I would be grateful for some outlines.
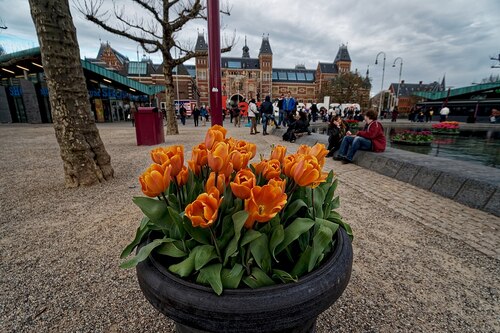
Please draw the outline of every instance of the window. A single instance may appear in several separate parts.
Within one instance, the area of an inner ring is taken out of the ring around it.
[[[311,81],[314,79],[313,76],[313,74],[311,73],[305,73],[306,79],[306,80]]]
[[[272,74],[272,78],[273,80],[277,80],[278,78],[278,73],[277,72],[273,72]]]
[[[228,68],[241,68],[241,62],[239,61],[228,61]]]
[[[200,80],[206,80],[206,71],[202,70],[200,70],[197,75]]]
[[[288,80],[292,81],[296,81],[297,80],[295,72],[288,72],[288,74],[287,72]]]
[[[296,72],[297,78],[297,80],[306,80],[305,75],[306,74],[302,72],[298,72],[297,74]]]
[[[278,72],[278,76],[279,80],[287,80],[287,76],[285,72]]]

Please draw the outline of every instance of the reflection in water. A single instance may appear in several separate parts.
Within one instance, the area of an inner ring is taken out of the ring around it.
[[[491,130],[485,131],[467,131],[461,130],[459,135],[434,135],[434,139],[431,146],[410,146],[395,144],[391,144],[388,139],[388,146],[417,153],[459,160],[467,161],[497,168],[500,168],[500,132]],[[395,129],[393,128],[386,128],[385,133],[388,138],[395,134],[407,130],[402,128]]]

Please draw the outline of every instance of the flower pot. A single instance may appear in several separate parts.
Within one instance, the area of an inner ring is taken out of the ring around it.
[[[423,146],[430,146],[432,143],[432,141],[417,141],[399,140],[391,140],[391,143],[398,144],[406,145]]]
[[[336,234],[336,247],[330,257],[316,270],[304,276],[296,283],[283,284],[255,289],[225,289],[222,295],[218,296],[209,288],[183,280],[172,274],[152,254],[137,266],[138,281],[144,295],[155,308],[176,322],[176,328],[178,333],[225,332],[234,332],[245,333],[249,332],[298,333],[315,332],[316,317],[333,304],[342,294],[350,279],[353,256],[351,242],[344,229],[340,228]]]

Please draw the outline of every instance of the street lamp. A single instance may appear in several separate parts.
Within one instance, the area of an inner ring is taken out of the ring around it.
[[[401,57],[397,57],[394,61],[392,67],[396,67],[396,61],[399,60],[400,60],[400,66],[399,73],[398,86],[396,96],[396,106],[399,106],[399,96],[401,81],[402,70],[403,64],[403,60]]]
[[[378,63],[378,57],[382,54],[384,55],[383,60],[383,67],[382,76],[381,89],[379,101],[379,114],[381,117],[382,100],[383,96],[382,95],[384,80],[385,68],[386,56],[385,52],[382,51],[377,54],[375,64],[376,66]]]
[[[180,109],[180,105],[179,90],[178,82],[179,78],[179,65],[178,65],[174,68],[176,68],[176,82],[177,100],[177,111],[181,110]],[[177,49],[174,49],[175,55],[176,60],[177,58]],[[182,51],[180,51],[179,56],[179,57],[182,56]],[[175,103],[174,104],[175,106]]]

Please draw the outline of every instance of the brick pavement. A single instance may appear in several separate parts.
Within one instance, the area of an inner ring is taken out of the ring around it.
[[[486,212],[466,206],[428,191],[352,164],[345,165],[339,162],[328,159],[325,165],[325,171],[334,170],[343,184],[355,189],[369,201],[373,201],[388,211],[394,211],[434,230],[463,242],[475,249],[488,256],[500,260],[500,218]],[[246,139],[254,141],[258,144],[260,153],[268,156],[271,144],[279,144],[287,146],[290,152],[296,151],[300,144],[300,139],[295,143],[284,142],[278,137],[272,135],[264,137],[260,135],[254,136],[247,135]],[[230,135],[240,136],[245,134],[248,129],[225,126],[230,129]]]

